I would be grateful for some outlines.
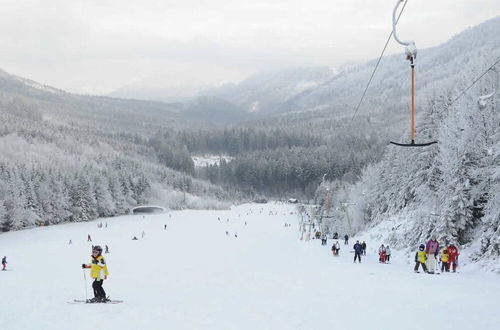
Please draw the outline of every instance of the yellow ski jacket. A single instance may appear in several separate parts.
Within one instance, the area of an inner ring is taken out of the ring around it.
[[[92,269],[91,270],[91,277],[98,280],[102,280],[103,279],[109,275],[108,269],[104,259],[102,255],[100,255],[96,258],[91,257],[91,262],[88,268]]]
[[[416,263],[417,261],[423,263],[427,262],[425,261],[427,260],[425,251],[417,251],[416,256],[415,254],[415,259]]]

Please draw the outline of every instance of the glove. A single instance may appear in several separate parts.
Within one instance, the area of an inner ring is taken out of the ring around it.
[[[97,259],[94,259],[93,258],[92,263],[97,265],[98,264],[98,260]]]
[[[85,269],[86,268],[86,264],[82,264],[82,269]]]

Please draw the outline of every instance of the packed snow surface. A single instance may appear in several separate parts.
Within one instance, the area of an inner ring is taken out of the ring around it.
[[[496,275],[464,270],[456,274],[431,275],[414,273],[407,257],[393,250],[392,264],[379,264],[375,250],[382,242],[368,242],[368,254],[360,263],[353,263],[352,238],[347,247],[341,242],[340,257],[333,257],[330,251],[332,240],[325,246],[320,246],[320,240],[300,241],[294,206],[273,204],[248,204],[225,211],[181,211],[151,215],[133,215],[82,223],[75,223],[0,234],[0,256],[7,255],[8,271],[0,272],[0,329],[12,330],[31,329],[67,330],[90,329],[122,330],[127,329],[348,329],[499,329],[498,298],[500,294],[500,278]],[[91,294],[91,283],[87,269],[85,282],[81,263],[89,263],[91,244],[109,245],[110,253],[104,254],[111,274],[103,287],[111,298],[124,300],[123,304],[67,304],[74,299],[82,299]],[[94,242],[86,242],[89,233]],[[96,228],[99,222],[104,223],[103,228]],[[293,225],[285,228],[285,222]]]

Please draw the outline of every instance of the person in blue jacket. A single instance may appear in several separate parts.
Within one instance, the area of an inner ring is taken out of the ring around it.
[[[358,258],[358,259],[361,264],[361,255],[363,251],[363,249],[362,244],[359,243],[359,239],[354,245],[353,247],[355,254],[354,259],[354,263],[356,262],[356,258]]]

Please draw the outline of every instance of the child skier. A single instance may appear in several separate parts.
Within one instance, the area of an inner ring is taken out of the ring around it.
[[[451,244],[450,244],[447,249],[449,254],[449,263],[448,267],[453,269],[453,272],[457,272],[456,271],[458,260],[458,256],[459,254],[458,249],[455,245]]]
[[[379,263],[385,263],[386,253],[386,247],[385,249],[384,244],[382,244],[379,249]]]
[[[6,266],[7,264],[6,257],[5,255],[2,259],[2,271],[6,271]]]
[[[415,262],[416,262],[414,270],[415,272],[419,272],[418,269],[421,264],[424,271],[425,272],[427,272],[426,261],[427,259],[425,249],[425,245],[423,244],[421,244],[419,248],[419,251],[416,252],[415,258]]]
[[[94,293],[94,298],[88,300],[88,302],[93,303],[101,302],[104,303],[110,300],[106,298],[106,294],[102,286],[104,281],[107,277],[109,275],[107,266],[104,259],[102,255],[102,248],[97,245],[93,247],[91,259],[91,264],[82,264],[83,269],[87,268],[91,269],[91,276],[94,280],[92,286]]]
[[[446,249],[444,249],[441,255],[441,272],[445,271],[448,272],[449,272],[449,257],[448,250]]]

